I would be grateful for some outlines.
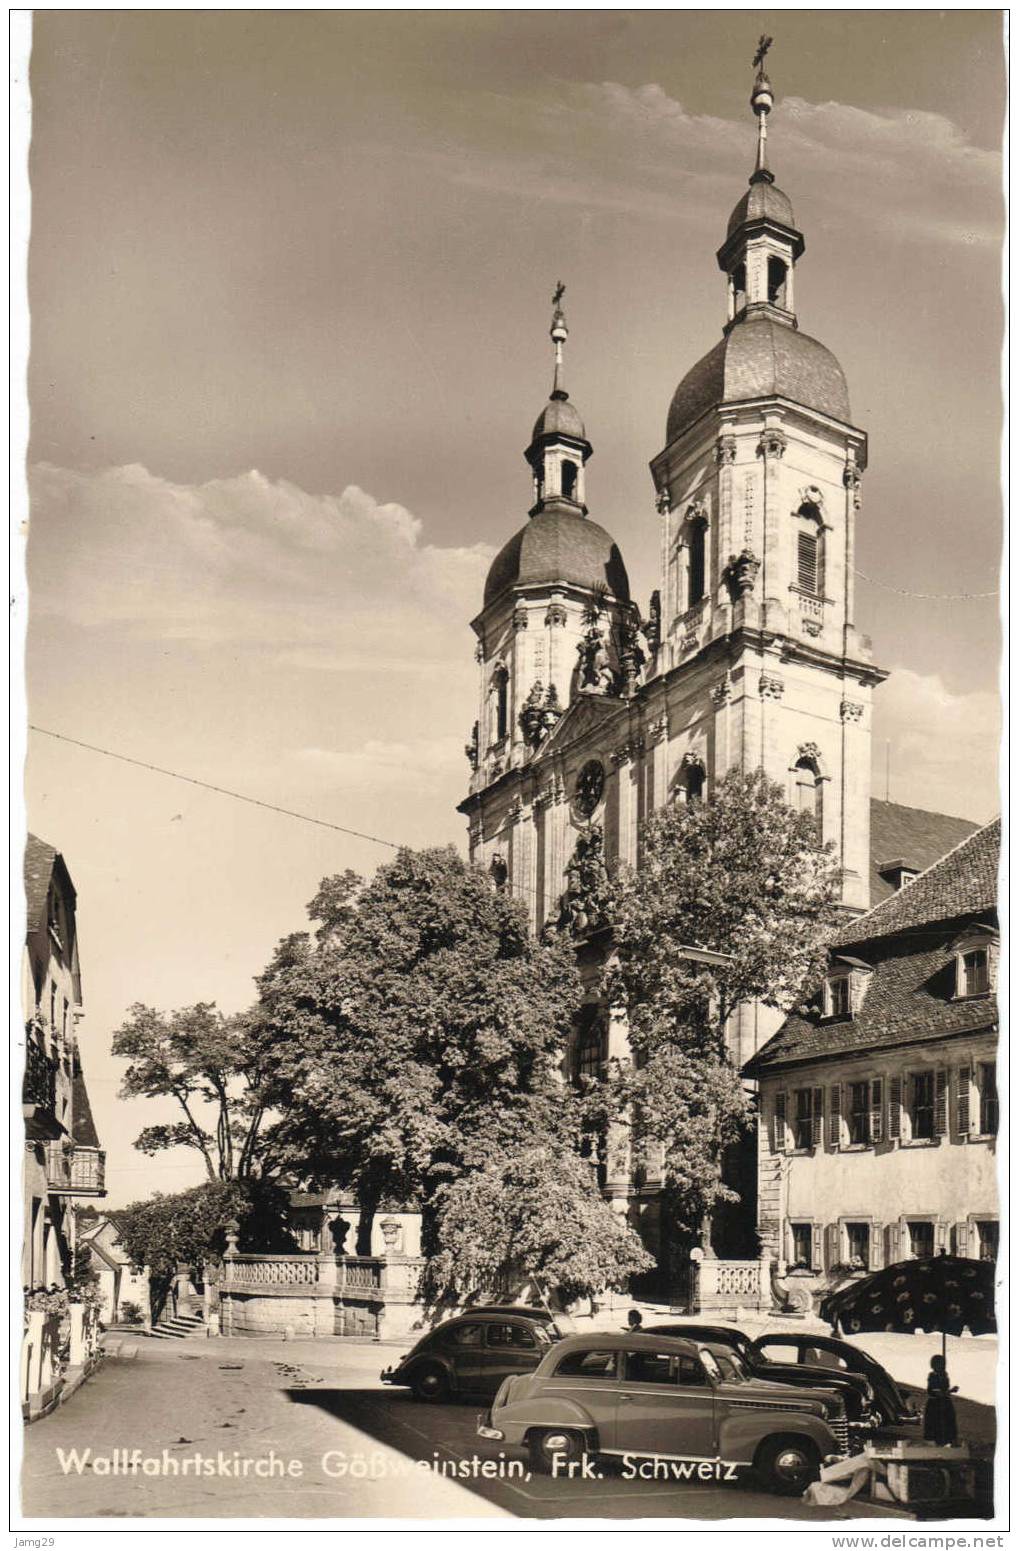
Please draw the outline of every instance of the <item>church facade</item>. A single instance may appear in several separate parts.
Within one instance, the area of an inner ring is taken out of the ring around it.
[[[568,331],[559,287],[553,313],[554,376],[551,396],[535,423],[526,455],[533,487],[529,518],[494,558],[474,627],[478,668],[477,718],[468,748],[470,788],[460,807],[468,822],[470,857],[526,903],[535,932],[550,922],[593,928],[590,882],[602,865],[638,864],[642,820],[663,803],[701,800],[729,768],[763,768],[797,807],[810,810],[841,867],[841,905],[852,915],[870,906],[871,696],[885,676],[854,624],[854,547],[867,454],[867,436],[852,419],[845,377],[833,354],[800,328],[795,305],[796,270],[806,247],[789,202],[767,165],[766,136],[773,91],[761,69],[750,101],[759,125],[756,164],[717,253],[725,302],[723,337],[681,380],[668,407],[664,445],[650,463],[661,538],[660,584],[645,614],[631,597],[624,559],[609,533],[589,515],[585,475],[592,442],[565,385],[563,353]],[[570,1058],[575,1071],[591,1073],[628,1049],[625,1022],[597,1006],[598,950],[589,943],[579,949],[591,991]],[[627,1211],[654,1197],[661,1181],[633,1182],[623,1136],[608,1151],[605,1192]],[[741,1068],[775,1031],[779,1018],[751,1005],[734,1017],[729,1033],[732,1059]]]

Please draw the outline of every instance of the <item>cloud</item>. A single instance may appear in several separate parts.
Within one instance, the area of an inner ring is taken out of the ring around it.
[[[890,795],[893,801],[986,821],[1000,810],[1001,800],[997,779],[1000,750],[1001,706],[997,694],[981,691],[956,693],[949,689],[938,675],[924,675],[901,666],[875,691],[873,792],[884,797],[886,744],[890,743]]]
[[[310,494],[285,481],[272,481],[255,471],[198,485],[175,484],[132,464],[88,473],[39,464],[30,473],[31,513],[28,563],[31,606],[37,616],[51,614],[84,629],[140,640],[178,641],[206,647],[245,646],[294,667],[357,673],[405,673],[470,655],[465,623],[476,611],[492,550],[483,545],[444,548],[424,542],[421,521],[401,505],[380,502],[352,483],[338,496]]]
[[[548,93],[522,100],[483,94],[471,98],[472,128],[463,145],[418,151],[451,181],[543,201],[679,219],[697,218],[717,206],[720,186],[738,188],[745,180],[753,157],[753,123],[692,113],[655,82],[633,87],[607,80],[599,83],[554,82]],[[954,122],[941,114],[909,109],[865,110],[832,101],[821,103],[783,97],[772,128],[773,164],[780,167],[784,184],[813,209],[860,216],[900,233],[956,243],[1000,243],[1003,233],[1002,161],[997,152],[973,146]],[[501,122],[517,149],[509,155],[487,146],[483,158],[477,154],[478,119]]]

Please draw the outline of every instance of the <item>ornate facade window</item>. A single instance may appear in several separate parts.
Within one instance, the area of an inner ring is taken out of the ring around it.
[[[813,819],[819,843],[823,838],[823,780],[817,758],[811,754],[801,753],[793,769],[793,805],[799,812],[809,814]]]
[[[493,672],[491,682],[490,698],[491,702],[491,737],[493,742],[498,743],[506,737],[509,729],[509,673],[504,663],[499,662]]]

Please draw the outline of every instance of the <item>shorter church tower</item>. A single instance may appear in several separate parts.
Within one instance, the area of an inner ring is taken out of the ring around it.
[[[495,556],[486,581],[483,608],[473,622],[479,671],[478,716],[467,751],[472,769],[469,794],[460,807],[468,815],[470,855],[490,868],[495,878],[528,902],[535,930],[554,915],[575,838],[566,836],[565,771],[561,760],[548,757],[552,735],[569,709],[581,700],[615,700],[626,675],[628,630],[632,616],[627,575],[622,556],[608,532],[589,518],[585,495],[586,466],[593,453],[584,423],[566,388],[563,353],[568,334],[561,285],[556,288],[550,333],[554,351],[553,389],[535,424],[524,456],[532,472],[533,500],[527,521]],[[563,809],[558,821],[550,811],[555,805]]]

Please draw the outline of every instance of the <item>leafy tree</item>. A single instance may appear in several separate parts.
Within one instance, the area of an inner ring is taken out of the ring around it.
[[[134,1146],[149,1155],[179,1146],[200,1151],[209,1181],[253,1178],[265,1169],[265,1052],[252,1046],[245,1018],[223,1016],[212,1003],[200,1003],[164,1014],[140,1003],[130,1007],[128,1019],[115,1034],[111,1053],[129,1062],[119,1097],[172,1097],[185,1117],[183,1121],[144,1127]],[[210,1107],[215,1120],[210,1129],[202,1121]]]
[[[178,1263],[195,1266],[211,1255],[221,1254],[226,1244],[225,1227],[233,1219],[247,1216],[248,1205],[244,1190],[235,1181],[215,1181],[172,1195],[156,1194],[150,1199],[109,1211],[108,1215],[131,1262],[137,1267],[150,1266],[153,1308],[161,1307]]]
[[[274,1066],[274,1094],[288,1109],[276,1135],[295,1171],[317,1185],[340,1183],[354,1187],[361,1210],[359,1249],[365,1253],[372,1216],[384,1200],[419,1201],[427,1233],[433,1232],[439,1187],[538,1138],[567,1136],[572,1112],[558,1070],[580,989],[573,948],[564,939],[537,943],[529,933],[525,908],[448,848],[401,852],[366,884],[352,874],[325,880],[309,912],[320,925],[314,940],[302,933],[285,939],[262,977],[252,1031]]]
[[[631,1121],[637,1161],[663,1160],[671,1213],[680,1228],[695,1229],[704,1215],[735,1196],[722,1179],[722,1157],[747,1124],[750,1103],[726,1048],[726,1024],[737,1008],[756,999],[776,1008],[788,1008],[806,981],[822,973],[838,873],[829,847],[820,846],[813,818],[789,808],[779,787],[760,770],[745,774],[733,769],[718,783],[708,801],[670,806],[655,813],[643,827],[640,867],[625,870],[615,879],[611,907],[615,946],[604,976],[607,1001],[627,1011],[635,1069],[618,1073],[588,1097],[589,1113],[604,1120],[624,1113]],[[682,952],[692,946],[726,956],[722,963],[697,962]]]
[[[436,1233],[442,1248],[429,1265],[429,1279],[439,1295],[463,1295],[475,1289],[504,1287],[529,1277],[567,1303],[607,1287],[620,1287],[628,1275],[651,1268],[655,1262],[631,1228],[601,1197],[588,1166],[573,1150],[551,1152],[545,1146],[533,1146],[461,1177],[441,1192]]]

